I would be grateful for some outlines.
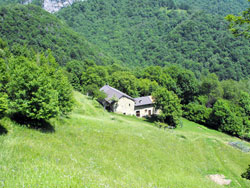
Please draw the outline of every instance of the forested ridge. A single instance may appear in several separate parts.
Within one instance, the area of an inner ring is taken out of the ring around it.
[[[194,9],[199,9],[203,10],[208,13],[214,14],[218,14],[224,16],[225,16],[228,14],[238,14],[238,13],[243,11],[249,4],[246,0],[176,0],[176,2],[180,4],[183,7],[191,7]]]
[[[169,0],[156,0],[158,1],[146,0],[141,1],[137,0],[132,2],[127,0],[116,1],[114,0],[95,0],[75,3],[70,7],[62,9],[57,15],[60,18],[65,20],[68,25],[76,31],[81,33],[91,42],[97,45],[130,67],[139,66],[158,65],[163,66],[167,64],[179,64],[195,72],[198,77],[202,74],[206,74],[210,72],[216,73],[220,79],[232,79],[237,80],[248,77],[250,70],[249,60],[250,54],[250,46],[248,40],[241,38],[236,39],[228,32],[227,23],[222,16],[215,14],[214,15],[179,5],[173,1]]]
[[[18,48],[22,48],[22,46],[26,46],[31,49],[30,53],[44,52],[48,49],[51,49],[53,55],[60,64],[61,65],[65,65],[69,61],[73,59],[82,60],[89,59],[94,61],[98,64],[103,64],[112,63],[114,60],[103,53],[95,46],[88,42],[82,35],[75,32],[60,20],[53,15],[47,12],[41,8],[37,6],[31,5],[10,5],[6,6],[0,7],[0,37],[5,40],[9,44],[11,48],[11,52],[14,53]]]

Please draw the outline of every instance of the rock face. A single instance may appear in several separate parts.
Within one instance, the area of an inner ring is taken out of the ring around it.
[[[68,6],[72,4],[76,1],[78,0],[44,0],[43,7],[45,10],[51,13],[53,13],[58,11],[62,8]]]
[[[66,7],[73,4],[74,2],[79,1],[85,1],[83,0],[42,0],[43,3],[42,4],[43,9],[44,9],[49,12],[52,13],[54,13],[58,11],[62,8]],[[33,0],[27,0],[23,2],[21,3],[23,4],[27,4],[32,3]]]

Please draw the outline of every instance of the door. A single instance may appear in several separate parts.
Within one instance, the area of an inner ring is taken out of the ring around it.
[[[148,115],[151,116],[151,110],[148,110]]]
[[[140,117],[140,111],[136,111],[136,116],[139,117]]]

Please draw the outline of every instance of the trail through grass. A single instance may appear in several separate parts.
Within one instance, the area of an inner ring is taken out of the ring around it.
[[[214,188],[221,187],[206,177],[211,174],[223,174],[233,182],[229,185],[224,187],[250,187],[250,181],[241,178],[240,173],[244,172],[250,162],[250,155],[228,145],[228,141],[239,141],[239,139],[206,128],[202,126],[183,119],[184,127],[173,130],[167,130],[156,128],[153,124],[141,119],[105,112],[99,104],[76,92],[77,105],[70,117],[50,120],[55,129],[55,133],[46,133],[18,125],[7,118],[1,119],[0,124],[9,132],[0,136],[0,187],[99,187],[130,187],[195,188]]]

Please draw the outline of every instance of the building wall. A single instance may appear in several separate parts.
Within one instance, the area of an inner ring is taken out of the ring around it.
[[[135,110],[134,112],[135,105],[134,107],[135,103],[133,100],[132,100],[126,97],[123,97],[119,99],[117,103],[118,104],[115,104],[114,112],[119,113],[126,115],[135,115]]]
[[[155,109],[153,104],[151,105],[146,105],[135,107],[135,108],[134,112],[135,110],[135,115],[137,114],[138,116],[138,112],[136,111],[140,111],[140,116],[137,117],[142,117],[149,116],[149,111],[151,111],[151,115],[155,114]]]

